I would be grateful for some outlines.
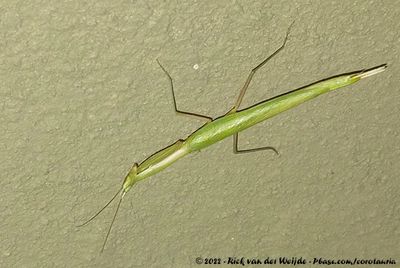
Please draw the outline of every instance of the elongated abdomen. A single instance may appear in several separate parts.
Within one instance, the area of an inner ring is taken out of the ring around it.
[[[337,76],[284,94],[258,104],[238,112],[226,115],[211,122],[206,124],[191,135],[186,139],[185,144],[191,151],[199,150],[219,141],[237,132],[241,131],[258,123],[296,106],[306,101],[314,98],[324,93],[352,84],[363,78],[370,76],[383,71],[387,65],[382,65],[365,71],[357,72],[350,74]]]

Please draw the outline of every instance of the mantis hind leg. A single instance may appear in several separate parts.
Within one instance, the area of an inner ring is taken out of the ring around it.
[[[174,107],[176,113],[179,114],[188,116],[202,119],[207,121],[210,122],[213,120],[211,117],[200,114],[190,112],[182,111],[177,108],[177,104],[174,90],[173,81],[172,77],[171,76],[162,65],[158,59],[157,58],[157,62],[162,70],[166,74],[170,81],[170,86],[172,94]]]
[[[289,36],[290,30],[294,22],[288,27],[285,38],[281,46],[270,55],[266,58],[254,68],[252,69],[247,78],[240,92],[235,104],[231,110],[227,113],[233,113],[237,111],[249,86],[255,73],[262,67],[270,60],[280,52],[282,51],[285,46]],[[249,149],[244,149],[242,150],[238,149],[238,133],[233,134],[233,152],[236,154],[243,153],[247,153],[265,150],[272,150],[278,155],[279,155],[278,151],[273,147],[269,146],[262,147]]]
[[[270,60],[280,52],[282,51],[286,44],[289,36],[290,30],[294,22],[292,22],[292,24],[288,27],[285,38],[281,46],[270,55],[266,58],[254,68],[252,69],[247,78],[245,82],[245,83],[241,89],[237,100],[234,106],[233,107],[228,113],[236,112],[238,109],[240,105],[248,87],[255,73],[262,67]]]
[[[235,133],[233,136],[233,151],[235,154],[248,153],[260,151],[266,150],[270,150],[274,151],[278,156],[279,154],[279,153],[275,148],[271,146],[267,146],[255,148],[247,149],[239,149],[238,146],[238,133]]]

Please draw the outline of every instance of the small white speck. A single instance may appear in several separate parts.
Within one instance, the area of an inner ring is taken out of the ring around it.
[[[197,64],[193,65],[193,69],[197,70],[198,68],[199,70],[199,66],[200,65]]]

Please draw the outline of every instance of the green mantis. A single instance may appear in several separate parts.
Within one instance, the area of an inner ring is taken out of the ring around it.
[[[181,139],[170,145],[158,151],[139,164],[135,163],[125,178],[121,188],[107,204],[98,212],[92,217],[80,226],[85,225],[99,215],[105,208],[109,206],[116,197],[120,195],[119,201],[105,239],[101,251],[103,251],[110,233],[121,203],[127,192],[138,182],[158,173],[186,155],[207,147],[229,136],[233,136],[233,149],[234,153],[244,153],[265,150],[271,150],[278,154],[277,150],[270,146],[243,150],[238,149],[238,133],[243,130],[296,106],[306,101],[333,90],[350,85],[362,79],[379,73],[385,70],[388,65],[384,64],[370,69],[340,75],[323,80],[310,85],[281,95],[241,110],[239,108],[245,93],[255,73],[273,57],[279,53],[285,46],[289,35],[289,27],[282,45],[272,54],[263,61],[251,71],[244,85],[241,90],[237,100],[233,107],[225,114],[215,119],[202,115],[178,110],[175,97],[172,78],[157,59],[157,61],[161,68],[169,79],[172,93],[175,110],[178,113],[201,118],[207,120],[205,124],[190,135],[185,139]]]

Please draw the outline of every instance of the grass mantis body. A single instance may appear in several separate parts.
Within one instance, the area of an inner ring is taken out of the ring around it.
[[[229,136],[233,136],[234,147],[233,148],[234,153],[244,153],[265,150],[272,150],[276,153],[278,153],[276,149],[272,147],[265,147],[243,150],[238,150],[238,132],[239,132],[252,126],[320,95],[354,83],[362,79],[379,73],[385,70],[388,65],[385,64],[365,70],[348,73],[329,78],[259,103],[255,105],[242,110],[238,110],[244,95],[256,71],[284,48],[289,34],[289,28],[282,45],[273,53],[252,70],[240,92],[239,96],[233,108],[224,115],[215,119],[202,115],[178,110],[174,93],[173,82],[171,77],[161,64],[157,61],[164,72],[169,78],[176,112],[182,114],[206,119],[208,122],[194,132],[185,139],[181,139],[155,153],[139,164],[135,163],[125,178],[121,188],[107,204],[92,217],[80,226],[85,225],[96,217],[120,194],[120,198],[101,250],[103,251],[110,233],[121,203],[126,193],[138,182],[158,173],[186,155],[209,146]]]

